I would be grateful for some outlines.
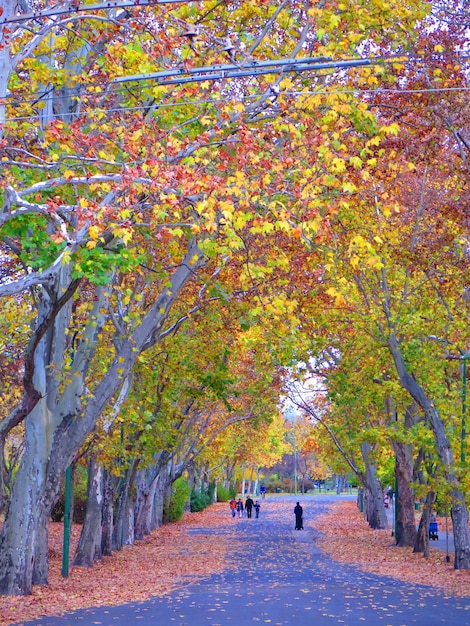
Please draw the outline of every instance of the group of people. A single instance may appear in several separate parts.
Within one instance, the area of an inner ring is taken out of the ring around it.
[[[230,508],[233,518],[238,514],[238,518],[243,518],[243,511],[246,510],[247,516],[248,518],[252,518],[253,508],[255,511],[255,517],[259,519],[260,508],[260,504],[258,500],[254,501],[250,496],[248,496],[244,505],[242,500],[240,499],[237,501],[234,497],[230,502]]]
[[[259,515],[261,506],[258,500],[254,501],[249,495],[244,504],[240,497],[237,501],[234,497],[230,501],[230,508],[233,519],[238,514],[239,519],[243,517],[243,511],[246,510],[247,518],[252,518],[253,508],[255,511],[255,518],[259,518]],[[298,501],[294,509],[295,519],[295,530],[303,530],[303,508]]]

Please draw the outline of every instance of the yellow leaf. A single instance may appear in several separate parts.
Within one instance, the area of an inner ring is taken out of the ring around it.
[[[99,228],[95,225],[94,225],[89,228],[89,235],[92,239],[97,240],[99,236]]]

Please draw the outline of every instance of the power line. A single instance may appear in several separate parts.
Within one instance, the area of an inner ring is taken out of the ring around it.
[[[157,72],[118,77],[111,80],[103,96],[125,83],[156,82],[158,86],[179,85],[195,82],[214,82],[218,80],[263,76],[267,74],[296,73],[329,69],[336,70],[365,66],[370,66],[397,63],[426,63],[427,59],[418,57],[391,57],[381,56],[355,59],[334,60],[328,57],[317,57],[258,60],[249,61],[241,65],[236,63],[205,66],[199,66],[191,68],[179,67]],[[19,100],[11,93],[4,100],[14,100],[15,104],[29,103],[34,104],[39,101],[45,103],[61,99],[60,95],[48,97],[47,93],[32,96],[29,100],[23,99]],[[75,96],[77,100],[94,93],[87,90]],[[469,56],[459,56],[459,62],[468,61]],[[88,83],[90,89],[96,83]],[[88,87],[82,83],[81,86]]]
[[[0,25],[18,23],[31,20],[75,13],[84,12],[89,12],[101,10],[106,10],[116,8],[124,8],[133,7],[137,8],[144,7],[151,7],[161,5],[173,4],[190,3],[191,0],[131,0],[116,1],[110,0],[105,2],[93,4],[78,4],[74,6],[60,7],[56,7],[46,10],[20,14],[12,18],[0,18]]]
[[[459,92],[470,92],[470,87],[442,87],[444,88],[414,89],[391,89],[387,88],[367,89],[345,89],[305,91],[289,91],[281,92],[281,94],[293,96],[316,95],[346,95],[387,94],[414,94],[421,93],[428,94],[432,93]],[[187,100],[171,103],[163,103],[155,105],[155,109],[171,108],[193,106],[205,106],[213,104],[220,104],[221,99],[215,99],[211,100]],[[149,109],[150,105],[142,105],[131,107],[120,107],[104,109],[107,113],[139,111]],[[95,114],[97,111],[86,111],[78,115],[74,112],[60,114],[60,118],[71,117],[87,117]],[[37,113],[36,115],[12,117],[5,118],[5,122],[14,121],[32,120],[38,118]],[[238,96],[237,102],[243,100],[250,100],[259,97],[259,95]]]
[[[155,81],[160,85],[181,84],[195,82],[215,81],[223,79],[281,73],[316,71],[327,69],[341,69],[397,63],[425,63],[426,59],[415,57],[373,57],[344,60],[335,60],[324,57],[315,58],[310,57],[306,58],[299,58],[268,61],[253,61],[242,66],[236,65],[208,66],[177,70],[177,73],[191,75],[172,78],[166,78],[175,75],[175,70],[167,70],[160,72],[115,78],[110,84],[119,84],[127,82]],[[469,57],[459,57],[461,61]]]
[[[133,75],[115,78],[110,82],[117,84],[126,82],[157,81],[159,85],[176,84],[191,82],[202,82],[208,80],[216,80],[224,78],[234,78],[255,75],[279,73],[279,71],[288,72],[318,71],[324,69],[347,69],[356,67],[400,63],[425,63],[427,59],[419,57],[412,57],[396,56],[390,57],[380,56],[353,59],[337,60],[327,57],[320,57],[294,58],[247,62],[242,65],[232,64],[207,66],[190,68],[172,69],[159,72]],[[468,60],[469,56],[459,56],[459,61]],[[167,78],[177,75],[189,75],[182,78]]]

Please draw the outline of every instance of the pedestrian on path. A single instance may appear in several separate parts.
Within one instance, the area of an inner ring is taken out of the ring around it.
[[[295,530],[299,530],[303,529],[303,509],[299,502],[298,501],[294,509],[295,518],[296,518]]]
[[[241,499],[239,499],[237,503],[237,509],[239,518],[241,518],[243,517],[243,513],[244,507],[243,503]]]
[[[255,513],[255,518],[257,519],[259,518],[260,506],[259,501],[257,500],[254,505]]]
[[[245,507],[247,514],[247,518],[251,518],[252,516],[252,511],[254,504],[254,502],[250,496],[248,496],[245,503]]]
[[[233,519],[236,515],[237,503],[234,497],[230,501],[230,508]]]

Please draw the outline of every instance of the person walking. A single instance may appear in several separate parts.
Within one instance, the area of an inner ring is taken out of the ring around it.
[[[245,502],[245,507],[247,514],[247,518],[251,518],[252,516],[252,510],[254,505],[254,501],[252,500],[251,496],[248,496]]]
[[[236,516],[237,504],[235,497],[230,500],[230,506],[231,514],[233,518]]]
[[[295,526],[295,530],[299,530],[303,529],[303,509],[299,502],[298,501],[294,509],[294,512],[296,520]]]
[[[254,504],[255,514],[255,518],[257,519],[259,518],[260,506],[258,499]]]
[[[241,499],[239,499],[237,503],[237,507],[238,515],[239,518],[242,518],[243,514],[244,507],[243,503]]]

